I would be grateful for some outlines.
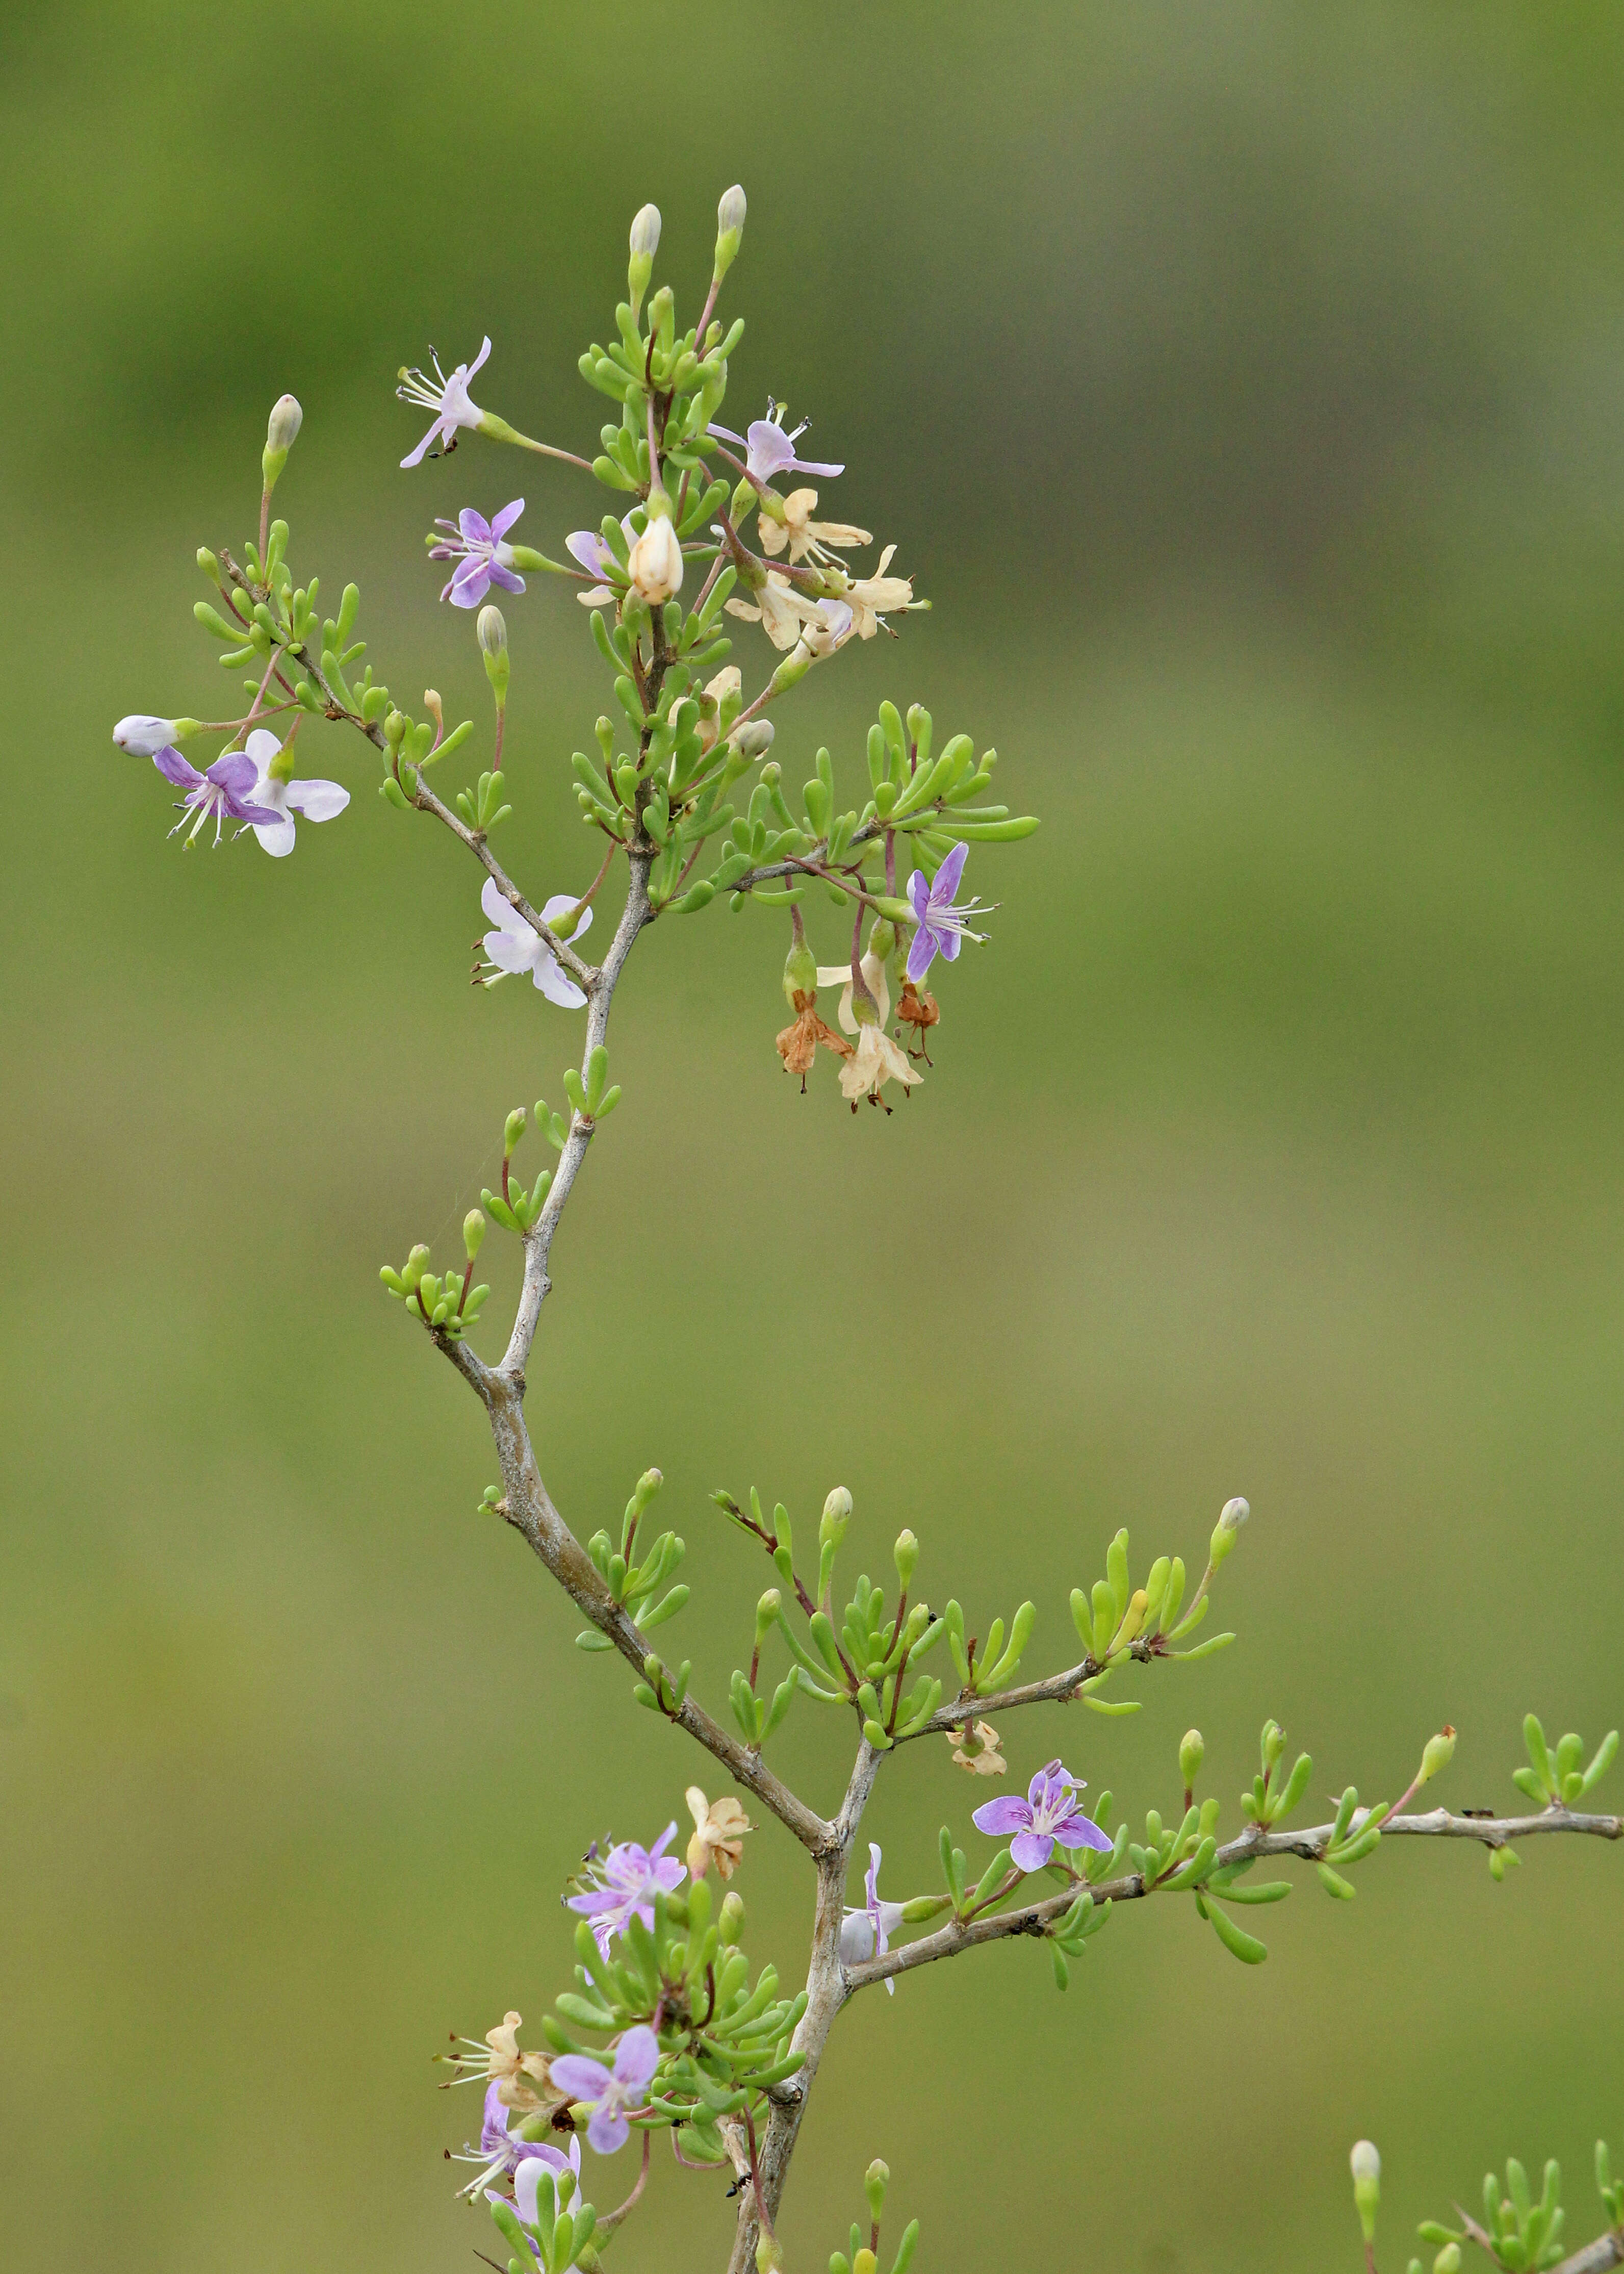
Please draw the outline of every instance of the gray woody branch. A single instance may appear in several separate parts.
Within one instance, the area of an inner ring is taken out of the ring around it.
[[[1018,1936],[1041,1936],[1073,1905],[1085,1883],[1079,1879],[1055,1896],[961,1924],[953,1922],[936,1932],[846,1970],[848,1992],[981,1945]],[[1455,1816],[1442,1808],[1422,1815],[1395,1817],[1382,1825],[1382,1837],[1420,1836],[1472,1840],[1494,1849],[1522,1838],[1560,1833],[1587,1834],[1612,1841],[1624,1839],[1624,1817],[1580,1814],[1554,1807],[1534,1816],[1500,1818]],[[1321,1861],[1336,1832],[1333,1825],[1295,1832],[1261,1832],[1253,1826],[1217,1850],[1213,1869],[1271,1856],[1289,1855],[1309,1861]],[[1096,1903],[1137,1901],[1156,1891],[1136,1871],[1089,1887]]]

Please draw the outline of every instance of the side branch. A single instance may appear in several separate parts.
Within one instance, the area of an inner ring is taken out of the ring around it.
[[[934,1933],[846,1970],[848,1993],[923,1965],[985,1944],[1019,1936],[1041,1936],[1071,1908],[1085,1884],[1079,1878],[1057,1894],[962,1924],[955,1921]],[[1471,1839],[1492,1849],[1525,1837],[1560,1833],[1586,1834],[1613,1841],[1624,1840],[1624,1817],[1577,1814],[1561,1808],[1523,1818],[1500,1818],[1455,1816],[1441,1809],[1422,1815],[1395,1817],[1382,1826],[1382,1836],[1418,1836]],[[1306,1861],[1320,1861],[1335,1836],[1335,1826],[1328,1825],[1296,1833],[1248,1830],[1216,1850],[1213,1870],[1274,1855],[1290,1855]],[[1091,1886],[1095,1904],[1132,1902],[1155,1892],[1137,1871]]]
[[[898,1743],[959,1727],[983,1716],[1005,1713],[1024,1706],[1048,1702],[1077,1703],[1080,1685],[1122,1664],[1126,1658],[1147,1665],[1169,1653],[1155,1649],[1154,1640],[1136,1640],[1119,1656],[1103,1662],[1087,1654],[1077,1666],[1052,1676],[989,1695],[965,1695],[943,1706],[920,1728],[898,1739]]]

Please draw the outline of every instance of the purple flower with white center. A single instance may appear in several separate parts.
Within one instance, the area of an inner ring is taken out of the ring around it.
[[[981,944],[986,936],[971,930],[967,920],[988,912],[974,899],[957,908],[952,905],[967,857],[967,846],[962,842],[955,846],[941,864],[933,884],[928,881],[922,870],[914,870],[906,887],[918,924],[906,960],[906,976],[916,985],[921,983],[938,953],[950,961],[956,959],[965,937]]]
[[[861,1964],[888,1951],[890,1933],[903,1923],[903,1905],[883,1902],[878,1895],[877,1879],[883,1857],[880,1845],[870,1842],[870,1864],[865,1877],[865,1901],[862,1907],[847,1908],[841,1926],[838,1952],[843,1964]],[[887,1977],[886,1985],[889,1994],[895,1995],[895,1982]]]
[[[514,2135],[509,2128],[515,2113],[500,2101],[500,2082],[492,2081],[485,2097],[480,2140],[477,2151],[469,2146],[455,2160],[477,2162],[481,2167],[477,2176],[459,2193],[471,2198],[483,2189],[489,2193],[492,2180],[515,2177],[525,2160],[541,2157],[550,2161],[557,2155],[559,2168],[564,2168],[564,2159],[556,2150]]]
[[[465,609],[479,606],[492,583],[510,592],[523,592],[525,582],[514,569],[514,548],[504,541],[508,531],[525,510],[523,498],[510,502],[488,523],[475,508],[462,508],[456,523],[437,518],[436,527],[447,533],[447,541],[432,546],[427,557],[436,561],[458,560],[461,564],[439,597]]]
[[[483,946],[495,969],[484,983],[493,986],[500,975],[530,972],[535,986],[560,1007],[579,1008],[587,1001],[584,992],[566,975],[547,943],[502,895],[493,878],[487,877],[482,890],[482,908],[495,929],[483,935]],[[574,895],[553,895],[543,905],[542,920],[551,927],[575,910],[579,903]],[[590,906],[583,909],[571,937],[577,939],[590,927],[593,914]]]
[[[630,2131],[626,2110],[641,2106],[659,2061],[659,2044],[653,2029],[641,2024],[627,2031],[618,2043],[613,2073],[601,2062],[586,2056],[566,2055],[552,2062],[552,2081],[573,2099],[592,2106],[587,2133],[588,2143],[600,2155],[614,2154],[625,2144]]]
[[[232,752],[217,760],[201,774],[172,746],[167,745],[154,753],[154,764],[168,780],[185,793],[181,802],[182,819],[170,832],[171,836],[185,826],[187,812],[195,809],[196,817],[183,843],[190,847],[211,814],[216,822],[214,845],[219,846],[223,821],[229,818],[249,825],[274,825],[282,818],[273,808],[251,802],[258,780],[254,760],[243,751]]]
[[[455,447],[460,428],[477,428],[485,414],[469,395],[469,384],[491,353],[491,341],[487,335],[472,364],[459,364],[448,378],[441,370],[436,351],[430,350],[435,377],[432,381],[421,370],[402,368],[396,392],[400,399],[429,408],[435,413],[433,423],[417,448],[400,462],[402,469],[417,466],[437,438],[447,452]]]
[[[598,1885],[568,1900],[568,1907],[590,1919],[600,1953],[606,1960],[613,1936],[623,1934],[633,1915],[652,1929],[656,1894],[673,1891],[687,1876],[685,1864],[664,1853],[678,1830],[673,1819],[650,1849],[629,1841],[615,1844],[598,1869]]]
[[[1113,1846],[1110,1837],[1077,1807],[1077,1796],[1084,1787],[1056,1758],[1034,1775],[1026,1800],[1010,1794],[989,1802],[974,1812],[972,1820],[979,1830],[997,1839],[1013,1835],[1011,1852],[1013,1863],[1024,1873],[1034,1872],[1049,1862],[1056,1844],[1071,1850],[1084,1847],[1108,1853]]]
[[[268,809],[269,818],[252,825],[260,847],[274,857],[283,857],[293,851],[297,836],[292,815],[296,812],[315,824],[337,817],[350,803],[350,793],[339,784],[320,779],[283,780],[274,777],[270,771],[284,748],[267,729],[257,729],[247,736],[244,754],[255,764],[256,778],[252,794],[254,803]]]
[[[748,472],[756,481],[766,483],[785,473],[797,471],[829,477],[838,476],[844,465],[801,460],[795,453],[794,443],[810,423],[806,421],[786,433],[782,425],[783,407],[770,401],[768,418],[750,423],[745,437],[715,424],[707,430],[712,436],[733,443],[746,450]]]

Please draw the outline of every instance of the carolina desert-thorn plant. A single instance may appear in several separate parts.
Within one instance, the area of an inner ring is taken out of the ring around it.
[[[450,458],[469,434],[554,459],[611,492],[614,510],[564,534],[558,559],[515,540],[524,499],[439,518],[427,549],[452,569],[440,598],[474,618],[495,715],[489,764],[444,801],[430,778],[472,734],[426,689],[416,718],[374,672],[352,582],[325,616],[318,577],[295,584],[288,523],[271,511],[303,415],[289,395],[270,414],[256,537],[198,553],[212,594],[194,609],[248,699],[223,720],[132,715],[114,733],[178,790],[184,843],[247,833],[278,858],[350,803],[344,786],[295,772],[297,739],[336,725],[372,746],[387,809],[431,817],[465,846],[482,872],[482,986],[517,975],[586,1029],[561,1094],[507,1115],[500,1180],[464,1220],[462,1253],[438,1268],[425,1243],[380,1277],[482,1402],[500,1473],[479,1502],[520,1532],[584,1617],[580,1645],[628,1660],[638,1704],[684,1729],[745,1798],[686,1788],[692,1838],[596,1840],[564,1895],[575,1918],[574,1976],[523,2048],[517,2012],[447,2057],[485,2096],[467,2196],[487,2204],[518,2274],[594,2269],[640,2202],[657,2134],[694,2182],[695,2219],[729,2218],[732,2274],[782,2263],[774,2224],[830,2029],[853,1995],[936,1961],[1016,1938],[1043,1942],[1057,1985],[1119,1908],[1186,1897],[1227,1954],[1255,1965],[1267,1950],[1241,1918],[1291,1892],[1254,1872],[1266,1858],[1304,1859],[1337,1900],[1392,1837],[1455,1837],[1484,1843],[1498,1875],[1517,1839],[1560,1831],[1619,1839],[1624,1819],[1575,1811],[1617,1748],[1611,1737],[1584,1768],[1576,1737],[1550,1751],[1530,1718],[1527,1816],[1404,1812],[1455,1751],[1452,1729],[1430,1739],[1399,1803],[1365,1806],[1349,1784],[1326,1823],[1293,1827],[1313,1771],[1270,1721],[1237,1828],[1199,1784],[1206,1748],[1193,1728],[1178,1745],[1177,1779],[1136,1828],[1057,1756],[941,1828],[939,1884],[899,1899],[882,1894],[883,1848],[870,1839],[860,1901],[846,1898],[870,1795],[902,1747],[934,1737],[974,1779],[1004,1776],[1008,1717],[1041,1704],[1114,1716],[1139,1710],[1124,1689],[1234,1640],[1200,1631],[1249,1509],[1238,1497],[1223,1506],[1193,1588],[1182,1556],[1160,1552],[1136,1584],[1124,1530],[1108,1544],[1102,1574],[1068,1573],[1074,1641],[1054,1672],[1020,1680],[1039,1618],[1034,1600],[989,1618],[974,1582],[925,1592],[921,1541],[905,1527],[876,1578],[872,1541],[837,1575],[855,1522],[853,1494],[838,1484],[800,1539],[785,1502],[714,1495],[767,1581],[726,1687],[731,1728],[710,1713],[661,1632],[688,1604],[681,1535],[655,1524],[661,1472],[642,1473],[618,1525],[579,1540],[547,1494],[526,1419],[527,1369],[547,1294],[552,1240],[595,1134],[617,1108],[606,1030],[630,952],[663,918],[701,915],[715,900],[776,910],[789,1020],[776,1049],[802,1088],[826,1050],[852,1111],[916,1086],[941,1010],[927,983],[981,934],[981,904],[961,894],[970,848],[1019,840],[1036,825],[987,801],[996,759],[961,732],[939,742],[929,711],[883,703],[856,761],[817,748],[798,794],[786,782],[767,710],[844,652],[922,606],[885,547],[870,574],[848,566],[869,532],[820,516],[820,489],[844,468],[799,455],[805,430],[773,403],[741,433],[719,422],[743,320],[715,313],[746,222],[742,189],[722,198],[709,284],[696,323],[680,329],[672,288],[650,289],[661,217],[650,205],[632,222],[627,296],[578,368],[613,410],[592,456],[533,440],[472,399],[492,343],[466,365],[402,373],[399,394],[432,416],[403,466]],[[572,778],[599,861],[590,880],[543,896],[514,880],[492,848],[511,809],[505,721],[513,661],[493,588],[512,602],[537,573],[573,583],[613,691]],[[786,1977],[747,1954],[738,1876],[762,1813],[804,1848],[816,1880],[810,1953]],[[831,1813],[789,1788],[764,1758],[788,1713],[829,1710],[853,1747],[843,1796]],[[489,1224],[521,1242],[523,1285],[504,1352],[493,1363],[471,1346],[490,1290],[474,1277]],[[884,2165],[865,2177],[869,2218],[829,2261],[834,2274],[879,2274]],[[636,2135],[639,2172],[612,2210],[597,2208],[597,2175]],[[583,952],[610,878],[624,894],[599,963]],[[833,960],[820,964],[807,919],[835,910]],[[919,2230],[908,2225],[889,2264],[906,2274]],[[728,619],[759,628],[735,665]],[[179,746],[221,737],[201,768]]]

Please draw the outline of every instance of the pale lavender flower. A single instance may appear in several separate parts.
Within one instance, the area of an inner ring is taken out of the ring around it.
[[[438,439],[447,451],[455,448],[460,428],[477,428],[485,414],[469,395],[469,384],[491,353],[491,341],[487,335],[472,364],[459,364],[448,378],[441,370],[436,351],[430,350],[435,377],[432,380],[420,370],[402,368],[396,392],[400,399],[432,409],[435,420],[419,445],[400,463],[402,468],[411,468],[421,463],[431,444]]]
[[[843,1964],[858,1964],[888,1952],[890,1933],[902,1924],[904,1906],[883,1901],[878,1895],[877,1879],[883,1857],[880,1845],[870,1842],[870,1864],[865,1877],[865,1902],[861,1907],[847,1908],[840,1929],[838,1954]],[[887,1992],[894,1996],[895,1982],[887,1977]]]
[[[482,890],[482,909],[495,928],[483,936],[483,946],[495,970],[485,976],[487,986],[495,984],[499,976],[530,972],[535,986],[554,1003],[568,1008],[579,1008],[587,1001],[584,992],[566,975],[545,941],[502,895],[493,878],[487,877]],[[551,927],[579,905],[574,895],[553,895],[543,905],[542,920]],[[583,910],[572,937],[577,940],[590,926],[593,910],[589,907]]]
[[[559,2151],[514,2135],[509,2128],[516,2113],[502,2104],[500,2082],[492,2081],[485,2097],[480,2140],[477,2151],[470,2144],[453,2160],[478,2163],[480,2168],[476,2178],[458,2192],[470,2198],[484,2190],[489,2193],[492,2180],[515,2177],[523,2162],[539,2157],[550,2161]],[[559,2168],[563,2168],[564,2158],[558,2157]]]
[[[598,1868],[598,1885],[568,1900],[568,1907],[590,1920],[599,1951],[606,1959],[613,1937],[624,1932],[633,1915],[652,1929],[656,1894],[673,1891],[688,1874],[682,1863],[664,1854],[678,1830],[674,1819],[649,1850],[634,1842],[616,1843]]]
[[[192,844],[211,814],[216,822],[214,845],[219,846],[222,822],[228,818],[250,825],[275,825],[282,817],[272,808],[250,802],[256,786],[257,772],[254,762],[244,751],[232,752],[217,760],[201,774],[172,746],[165,746],[154,753],[154,764],[168,780],[185,793],[182,802],[182,817],[171,835],[185,826],[187,812],[195,809],[196,817],[183,842]]]
[[[573,2099],[592,2106],[587,2133],[589,2144],[600,2155],[613,2154],[624,2145],[630,2133],[626,2110],[640,2106],[660,2059],[658,2041],[652,2028],[640,2024],[627,2031],[618,2043],[613,2073],[601,2062],[586,2056],[565,2055],[552,2062],[553,2082]]]
[[[1012,1837],[1011,1859],[1022,1873],[1034,1872],[1049,1862],[1056,1843],[1069,1850],[1085,1847],[1109,1853],[1113,1844],[1109,1837],[1077,1807],[1077,1796],[1083,1786],[1055,1758],[1033,1777],[1026,1800],[1013,1795],[1002,1796],[975,1810],[972,1820],[979,1830],[996,1838]]]
[[[783,407],[770,401],[768,417],[750,423],[745,437],[715,424],[708,429],[710,435],[744,448],[749,473],[756,481],[768,482],[786,472],[798,471],[829,477],[838,476],[844,465],[801,460],[796,454],[793,445],[810,422],[805,421],[786,433],[782,425]]]
[[[523,578],[514,570],[514,548],[503,540],[525,508],[522,497],[504,507],[489,523],[475,508],[462,508],[456,523],[438,518],[435,526],[447,533],[447,540],[430,548],[428,558],[440,561],[456,560],[462,562],[439,597],[465,609],[478,606],[493,582],[507,591],[522,592],[526,589]]]
[[[113,731],[113,742],[121,750],[134,756],[154,757],[161,749],[173,745],[181,736],[183,722],[147,714],[132,714],[119,719]]]
[[[952,904],[967,859],[967,845],[959,842],[944,858],[932,884],[920,869],[913,871],[906,887],[918,924],[907,957],[906,975],[916,986],[921,983],[938,953],[950,961],[957,958],[964,937],[981,943],[986,937],[970,929],[968,919],[987,913],[974,898],[958,908]]]
[[[525,2225],[535,2226],[538,2220],[538,2192],[544,2171],[553,2173],[555,2186],[565,2172],[571,2173],[578,2197],[580,2186],[581,2149],[579,2135],[572,2135],[568,2154],[549,2144],[527,2143],[514,2176],[514,2202],[519,2218]]]
[[[247,736],[244,754],[253,761],[257,774],[252,794],[254,803],[269,809],[270,819],[253,824],[257,841],[271,855],[282,858],[293,851],[297,837],[292,815],[296,812],[315,824],[337,817],[350,803],[350,792],[340,785],[322,779],[284,780],[273,778],[270,769],[283,749],[271,731],[258,728]]]

